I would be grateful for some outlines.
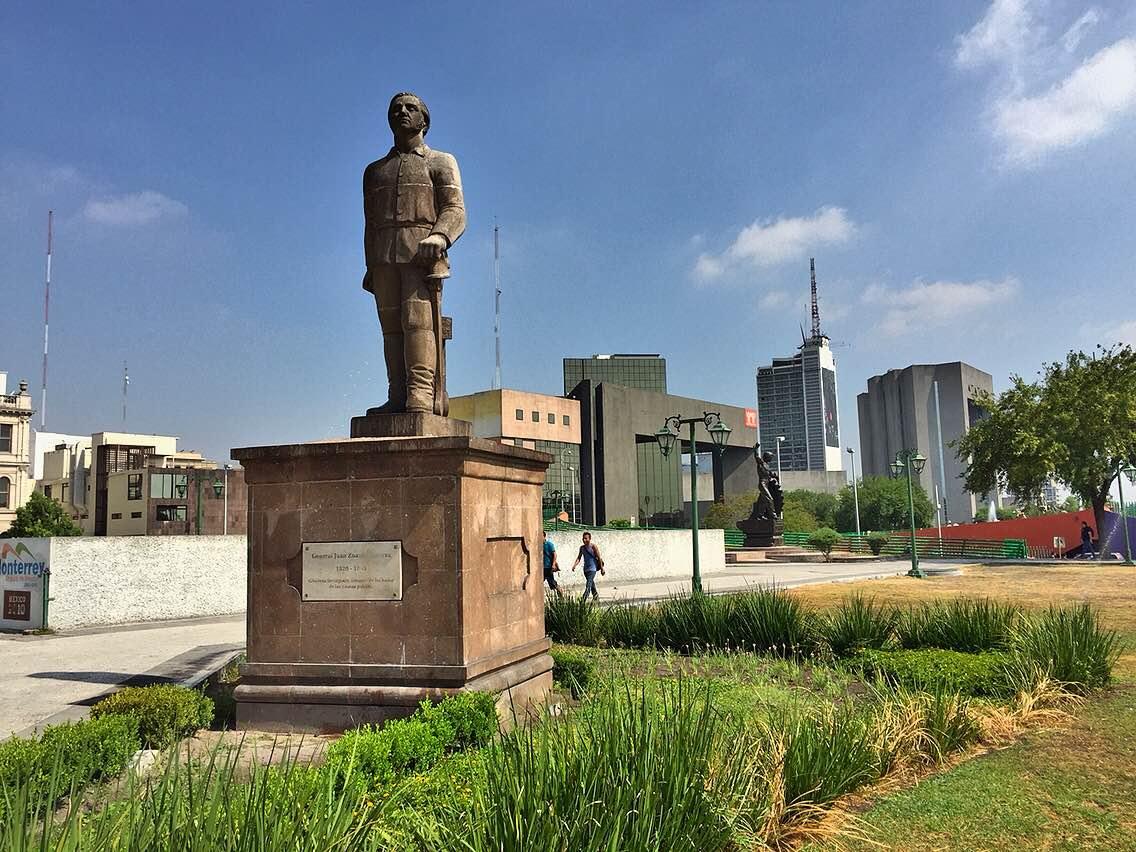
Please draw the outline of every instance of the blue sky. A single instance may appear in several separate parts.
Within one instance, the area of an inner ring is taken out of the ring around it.
[[[620,351],[664,353],[672,392],[752,407],[756,364],[793,352],[807,318],[808,257],[817,257],[823,327],[837,345],[843,441],[856,445],[855,398],[870,375],[911,363],[962,359],[994,374],[997,388],[1071,349],[1136,338],[1136,9],[1130,2],[999,1],[909,5],[901,2],[471,4],[6,4],[0,15],[0,274],[5,320],[0,369],[40,387],[45,214],[56,210],[48,429],[76,434],[120,428],[122,361],[130,363],[129,431],[178,434],[183,445],[225,460],[229,447],[345,435],[349,417],[386,398],[374,304],[362,290],[360,172],[391,145],[383,111],[392,92],[418,92],[432,109],[431,145],[457,155],[463,173],[470,228],[453,250],[445,309],[456,318],[450,361],[451,395],[487,388],[493,377],[492,226],[502,226],[504,384],[558,394],[561,357]]]

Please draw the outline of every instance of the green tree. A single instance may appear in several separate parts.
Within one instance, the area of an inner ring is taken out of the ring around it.
[[[838,505],[838,497],[834,494],[813,491],[805,489],[796,489],[785,492],[785,502],[794,502],[814,516],[819,524],[826,527],[832,527],[836,525],[836,517]]]
[[[742,494],[729,497],[722,501],[715,502],[700,519],[700,528],[705,529],[737,529],[737,522],[749,517],[754,503],[757,499],[757,492],[747,492]]]
[[[1092,353],[1070,352],[1064,361],[1045,365],[1037,382],[1028,383],[1019,376],[1012,377],[1012,387],[995,399],[988,396],[978,402],[989,408],[989,416],[978,423],[955,445],[959,459],[969,460],[964,482],[971,493],[985,494],[999,487],[1028,499],[1037,499],[1050,476],[1063,483],[1093,509],[1098,532],[1102,527],[1105,507],[1120,461],[1136,461],[1136,351],[1126,345],[1099,347]]]
[[[38,492],[33,492],[25,504],[16,510],[16,519],[9,529],[2,537],[12,538],[23,537],[66,537],[82,535],[82,529],[76,525],[66,513],[62,505],[53,499]]]
[[[795,499],[786,498],[783,507],[782,518],[785,532],[814,532],[819,526],[817,518],[804,506]]]
[[[906,476],[895,479],[887,477],[865,476],[858,486],[861,527],[864,531],[875,530],[888,531],[909,529],[908,497]],[[919,482],[913,483],[913,499],[916,528],[923,528],[932,525],[935,510]],[[842,491],[836,514],[837,528],[848,531],[855,529],[854,507],[850,487],[846,496]]]
[[[1082,504],[1080,498],[1073,494],[1068,495],[1060,506],[1060,511],[1068,513],[1073,513],[1078,511],[1082,508]]]

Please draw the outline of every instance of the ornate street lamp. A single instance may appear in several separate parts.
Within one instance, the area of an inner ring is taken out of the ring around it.
[[[664,458],[668,457],[679,435],[679,431],[683,425],[689,426],[689,438],[691,462],[691,519],[692,541],[692,591],[696,594],[701,594],[702,590],[699,556],[699,513],[697,489],[697,475],[698,467],[695,428],[697,423],[702,423],[711,437],[716,455],[725,449],[731,429],[723,423],[719,412],[704,412],[702,418],[683,418],[676,414],[665,419],[661,428],[655,433],[655,437]]]
[[[927,459],[916,451],[906,449],[899,452],[890,466],[893,476],[897,478],[906,472],[908,490],[911,552],[911,568],[908,573],[908,577],[925,578],[926,574],[920,569],[918,560],[913,500],[913,474],[917,476],[923,472]]]
[[[224,494],[225,490],[225,486],[222,480],[218,478],[213,481],[212,485],[215,498],[220,499]]]

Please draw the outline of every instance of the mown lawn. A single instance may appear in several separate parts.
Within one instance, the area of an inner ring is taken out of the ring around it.
[[[1116,668],[1117,684],[1078,707],[1069,721],[1032,729],[1011,747],[977,757],[914,786],[854,807],[865,840],[813,845],[810,849],[983,850],[1136,850],[1136,572],[1132,568],[1082,566],[1051,568],[988,567],[968,569],[962,576],[917,580],[902,578],[806,588],[795,592],[818,607],[833,605],[854,589],[897,604],[943,596],[987,596],[1033,608],[1087,601],[1097,608],[1106,624],[1121,633],[1127,647]]]

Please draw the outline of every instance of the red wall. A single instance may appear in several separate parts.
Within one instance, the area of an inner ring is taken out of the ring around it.
[[[1093,529],[1095,538],[1099,537],[1092,510],[1084,509],[1077,512],[981,523],[946,526],[942,528],[943,539],[985,539],[990,540],[1025,539],[1029,547],[1052,548],[1054,536],[1063,536],[1067,550],[1079,547],[1081,524],[1086,520]],[[938,529],[934,527],[918,531],[921,536],[937,536]]]

